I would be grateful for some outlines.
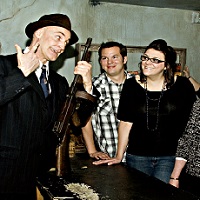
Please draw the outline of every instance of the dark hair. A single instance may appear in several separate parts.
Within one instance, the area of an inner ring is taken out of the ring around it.
[[[98,50],[98,56],[99,56],[98,60],[100,65],[101,65],[100,63],[102,51],[103,49],[107,48],[116,47],[114,46],[119,47],[120,51],[120,55],[121,53],[123,60],[126,55],[127,57],[127,50],[126,46],[125,46],[122,44],[114,41],[110,41],[105,43],[104,42],[101,44],[99,49]],[[128,65],[124,64],[124,69],[127,70],[127,66]],[[101,73],[105,71],[103,70],[101,66]]]
[[[154,49],[163,53],[165,57],[165,64],[166,70],[164,71],[164,75],[166,83],[167,83],[166,87],[168,88],[172,87],[171,86],[174,82],[174,74],[176,67],[176,62],[177,56],[175,50],[170,46],[168,46],[166,41],[162,39],[157,39],[150,43],[145,49],[144,53],[149,49]],[[141,62],[139,63],[140,73],[140,78],[141,82],[145,82],[146,80],[146,76],[143,74]]]

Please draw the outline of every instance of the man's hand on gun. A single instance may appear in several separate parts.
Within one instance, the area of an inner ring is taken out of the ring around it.
[[[88,93],[90,93],[92,89],[92,67],[88,62],[84,61],[79,61],[76,66],[74,70],[74,74],[78,74],[82,76],[83,81],[83,85],[85,89]]]

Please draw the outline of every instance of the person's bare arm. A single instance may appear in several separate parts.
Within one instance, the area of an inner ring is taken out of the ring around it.
[[[200,83],[195,80],[190,74],[188,66],[187,65],[183,71],[185,76],[185,77],[189,79],[192,84],[193,84],[195,91],[198,91],[200,87]]]
[[[174,168],[171,175],[169,183],[170,184],[178,188],[179,188],[179,179],[181,172],[185,165],[187,161],[183,159],[176,159]]]

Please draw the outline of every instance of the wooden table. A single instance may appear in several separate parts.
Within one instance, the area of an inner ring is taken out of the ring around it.
[[[93,160],[84,155],[80,154],[70,159],[71,168],[71,172],[68,177],[64,180],[64,184],[67,183],[83,183],[90,186],[99,194],[100,200],[195,200],[200,199],[185,191],[183,191],[152,177],[150,177],[136,170],[127,168],[122,164],[110,166],[104,165],[96,166],[92,164]],[[49,187],[46,180],[48,176],[45,178],[41,178],[38,180],[40,191],[44,195],[45,199],[55,199],[78,199],[69,192],[65,192],[64,186],[60,185],[54,186],[50,188]],[[55,175],[51,175],[51,177]]]

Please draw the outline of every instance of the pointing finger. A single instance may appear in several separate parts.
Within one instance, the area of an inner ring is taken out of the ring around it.
[[[30,51],[33,53],[36,53],[39,46],[39,39],[38,38],[33,42],[35,43],[32,43],[30,47]]]
[[[38,42],[37,44],[36,44],[31,48],[30,52],[35,53],[36,53],[39,46],[40,46]]]

